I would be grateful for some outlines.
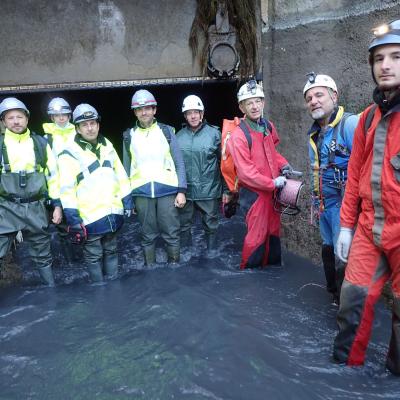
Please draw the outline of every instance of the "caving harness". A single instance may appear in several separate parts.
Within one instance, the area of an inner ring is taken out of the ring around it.
[[[332,138],[329,144],[328,163],[327,165],[319,168],[319,193],[315,193],[315,197],[317,197],[319,201],[319,206],[318,215],[319,217],[324,210],[324,201],[322,187],[322,178],[323,172],[329,168],[333,168],[333,180],[328,183],[339,190],[340,190],[341,198],[343,198],[345,190],[347,179],[346,173],[347,169],[339,168],[334,162],[338,149],[342,154],[350,156],[350,154],[346,148],[337,144],[338,132],[342,139],[346,120],[353,114],[349,113],[344,113],[338,127],[333,129]],[[365,120],[364,131],[364,135],[366,135],[374,116],[377,105],[375,104],[369,111]],[[320,153],[320,148],[323,141],[324,132],[321,131],[317,143],[318,153]],[[313,211],[311,214],[311,223],[313,223]]]

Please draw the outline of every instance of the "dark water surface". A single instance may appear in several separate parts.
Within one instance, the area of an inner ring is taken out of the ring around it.
[[[4,290],[0,293],[0,399],[234,399],[400,399],[400,381],[385,370],[384,363],[390,331],[390,313],[380,304],[378,308],[366,366],[361,368],[346,368],[330,362],[332,343],[336,331],[335,316],[337,310],[324,290],[322,269],[290,254],[285,255],[285,266],[242,272],[238,270],[240,242],[243,228],[237,218],[221,227],[221,243],[218,257],[212,260],[204,258],[204,243],[198,229],[192,259],[175,267],[162,264],[152,269],[144,269],[135,234],[136,224],[128,225],[120,241],[122,276],[119,280],[93,286],[85,282],[86,273],[79,266],[56,268],[56,278],[64,283],[52,290],[31,284],[29,275],[23,287]]]

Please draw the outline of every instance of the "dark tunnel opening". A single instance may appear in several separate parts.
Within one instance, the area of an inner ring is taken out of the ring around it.
[[[120,155],[122,148],[122,132],[126,129],[133,126],[135,118],[130,108],[131,99],[134,92],[139,89],[144,88],[152,92],[158,103],[156,116],[159,121],[174,126],[176,130],[180,129],[184,120],[181,110],[183,99],[190,94],[198,95],[205,105],[205,119],[211,124],[221,128],[223,119],[241,115],[236,102],[237,81],[230,81],[192,82],[161,85],[152,85],[117,88],[107,88],[38,92],[2,94],[0,100],[9,96],[15,96],[26,104],[31,114],[28,128],[38,133],[42,133],[42,124],[49,121],[46,113],[48,102],[55,97],[64,97],[70,104],[73,110],[79,103],[88,103],[95,107],[101,116],[101,123],[100,132],[111,140]]]

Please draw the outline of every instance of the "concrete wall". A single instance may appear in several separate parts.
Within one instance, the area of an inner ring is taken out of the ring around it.
[[[303,100],[302,89],[306,81],[305,74],[311,71],[330,74],[338,83],[340,103],[348,110],[357,113],[370,103],[373,86],[370,70],[367,60],[368,53],[367,49],[371,36],[371,29],[376,25],[399,18],[400,12],[400,2],[365,0],[357,1],[307,0],[270,0],[262,5],[268,7],[268,24],[263,27],[264,81],[267,92],[267,108],[269,116],[276,124],[281,136],[281,151],[290,161],[293,166],[304,171],[308,171],[307,140],[307,132],[312,122],[305,109]],[[307,186],[302,198],[302,208],[306,211],[296,218],[285,217],[284,229],[286,246],[299,254],[312,257],[316,262],[319,258],[319,237],[318,230],[309,226],[309,187]],[[316,245],[310,247],[310,241]]]
[[[192,57],[187,42],[196,7],[196,0],[167,0],[159,1],[137,0],[103,0],[99,1],[87,0],[51,1],[35,0],[2,0],[0,31],[2,54],[0,58],[0,86],[88,81],[144,79],[162,77],[184,77],[200,75],[197,67],[192,65]]]

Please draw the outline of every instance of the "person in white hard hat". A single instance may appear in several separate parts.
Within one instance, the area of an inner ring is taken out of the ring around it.
[[[358,116],[344,111],[343,107],[338,105],[339,93],[335,82],[330,76],[313,72],[308,75],[307,81],[303,89],[303,93],[307,109],[314,122],[308,132],[309,142],[308,146],[311,171],[311,193],[312,197],[311,212],[311,220],[313,225],[319,225],[320,234],[322,239],[322,247],[321,252],[328,292],[332,293],[334,304],[339,302],[340,290],[344,275],[345,264],[339,260],[335,258],[335,246],[339,233],[340,227],[339,214],[347,179],[347,167],[351,152],[354,132],[358,121]]]
[[[400,102],[400,19],[375,29],[373,38],[369,47],[369,59],[373,78],[376,84],[373,96],[374,104],[368,107],[362,114],[354,136],[353,149],[349,164],[347,185],[340,216],[341,227],[337,244],[337,254],[347,264],[337,319],[339,331],[335,339],[333,356],[336,361],[352,366],[363,365],[374,320],[374,307],[379,298],[386,282],[390,279],[393,293],[392,316],[392,332],[385,366],[394,374],[400,375],[400,207]]]
[[[279,142],[279,138],[274,125],[263,117],[264,103],[264,92],[262,86],[252,80],[241,86],[237,95],[240,110],[244,113],[245,118],[240,125],[236,127],[227,143],[227,147],[234,161],[239,182],[240,192],[240,207],[246,211],[246,217],[247,233],[244,240],[240,268],[255,267],[262,267],[272,264],[281,264],[280,225],[280,213],[274,209],[273,199],[277,189],[282,188],[285,184],[286,178],[281,175],[283,171],[291,168],[286,159],[277,151],[276,147]]]
[[[69,142],[73,141],[76,133],[74,125],[70,122],[72,114],[71,108],[68,102],[64,98],[56,97],[51,99],[47,108],[47,113],[52,122],[47,122],[42,125],[44,136],[52,149],[57,161],[57,173],[59,176],[58,165],[58,156]],[[76,261],[82,259],[76,246],[72,246],[70,241],[68,238],[67,227],[64,219],[61,224],[56,226],[59,239],[61,252],[67,262]]]
[[[155,117],[157,110],[157,103],[152,93],[147,90],[142,89],[135,92],[132,98],[131,106],[137,119],[136,126],[123,132],[123,163],[131,182],[132,194],[138,218],[141,224],[141,242],[146,266],[156,263],[156,240],[160,235],[165,242],[169,263],[177,263],[180,258],[180,228],[178,208],[184,207],[186,200],[185,194],[187,188],[185,167],[181,151],[176,138],[174,128],[165,124],[158,122]]]
[[[177,132],[177,140],[182,151],[185,164],[187,181],[186,204],[180,211],[181,237],[182,245],[191,246],[192,242],[191,228],[193,224],[196,209],[201,213],[202,223],[205,233],[207,252],[210,257],[216,256],[219,203],[223,194],[223,181],[220,170],[221,150],[221,134],[218,128],[207,123],[204,119],[204,105],[201,99],[195,95],[189,95],[183,101],[182,110],[186,123],[182,129]]]
[[[0,104],[0,117],[6,128],[4,134],[0,134],[0,213],[1,217],[0,230],[0,268],[3,259],[8,252],[18,232],[21,231],[25,241],[29,243],[29,252],[39,271],[42,281],[49,286],[54,286],[54,278],[52,268],[52,257],[50,247],[49,219],[46,204],[50,198],[54,210],[52,214],[52,223],[60,224],[62,216],[61,205],[59,198],[59,188],[56,170],[56,161],[52,152],[45,139],[28,129],[29,111],[23,102],[13,97],[7,97]]]
[[[48,141],[56,156],[62,151],[66,143],[68,143],[75,135],[75,126],[70,121],[72,113],[71,107],[65,99],[59,97],[55,97],[49,103],[47,109],[47,113],[52,122],[43,124],[43,130]]]
[[[118,271],[117,234],[123,223],[124,215],[130,216],[133,205],[131,197],[129,180],[121,162],[111,142],[99,133],[100,129],[99,116],[97,110],[91,105],[84,103],[75,108],[73,114],[73,121],[76,126],[77,132],[75,139],[66,146],[59,156],[59,166],[61,187],[60,196],[71,240],[76,244],[83,244],[83,257],[88,269],[91,281],[96,282],[102,281],[104,275],[110,279],[116,278]]]

